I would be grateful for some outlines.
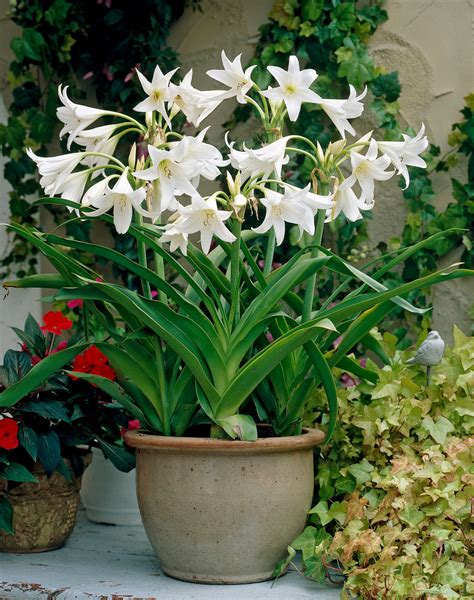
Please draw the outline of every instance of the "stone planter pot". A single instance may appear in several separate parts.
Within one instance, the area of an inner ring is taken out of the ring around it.
[[[56,471],[48,478],[40,464],[35,464],[32,472],[38,481],[22,483],[8,491],[8,498],[13,508],[13,519],[14,535],[10,535],[0,530],[0,552],[27,553],[43,552],[56,549],[62,546],[70,536],[74,528],[80,499],[79,492],[81,481],[81,477],[74,478],[71,483]],[[90,453],[82,457],[86,467],[90,462],[91,457]],[[0,492],[6,487],[1,485],[7,483],[0,479]],[[70,463],[66,461],[69,468]]]
[[[81,489],[81,499],[86,511],[88,519],[93,522],[117,525],[138,525],[142,523],[137,500],[136,489],[136,470],[134,469],[128,473],[123,473],[116,468],[111,461],[106,459],[100,450],[92,447],[92,463],[84,474]]]
[[[138,500],[145,530],[166,574],[185,581],[221,584],[249,583],[270,579],[278,561],[286,556],[287,546],[304,528],[312,500],[314,483],[313,448],[323,440],[324,434],[317,430],[307,430],[302,435],[290,437],[259,438],[256,442],[248,442],[186,437],[179,438],[155,436],[130,431],[125,434],[125,441],[137,450],[137,488]]]

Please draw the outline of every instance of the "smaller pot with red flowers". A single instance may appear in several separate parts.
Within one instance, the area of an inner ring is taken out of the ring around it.
[[[130,471],[134,466],[134,455],[124,445],[122,434],[132,417],[106,393],[85,377],[98,375],[113,382],[116,376],[105,355],[96,346],[86,343],[74,330],[73,322],[59,311],[49,311],[43,317],[43,323],[38,323],[30,314],[23,330],[14,329],[20,340],[18,349],[7,350],[0,368],[0,551],[25,552],[37,552],[59,547],[67,540],[74,526],[82,474],[91,458],[90,450],[94,447],[108,458],[122,471]],[[34,369],[41,370],[41,364],[47,357],[51,359],[57,355],[62,366],[33,390],[14,403],[5,402],[1,392],[17,384]],[[71,352],[70,346],[83,344],[83,353]],[[70,356],[66,362],[62,359],[68,352]]]

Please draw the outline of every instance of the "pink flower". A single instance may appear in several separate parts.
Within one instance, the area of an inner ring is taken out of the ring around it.
[[[340,380],[341,382],[341,386],[345,388],[354,387],[360,383],[360,380],[357,378],[355,378],[346,373],[343,373]]]
[[[78,307],[82,308],[83,306],[83,300],[81,299],[75,299],[68,302],[67,305],[68,308],[73,309]]]
[[[341,342],[343,338],[342,334],[341,336],[337,337],[333,342],[333,346],[336,350],[337,349]]]
[[[93,71],[89,71],[83,76],[83,80],[87,80],[93,77],[94,73]]]
[[[139,429],[141,425],[139,419],[129,420],[128,423],[127,428],[123,427],[121,429],[121,433],[122,437],[128,431],[133,430],[137,430]]]
[[[151,292],[151,296],[152,298],[156,298],[158,295],[158,291],[156,290],[152,290]]]

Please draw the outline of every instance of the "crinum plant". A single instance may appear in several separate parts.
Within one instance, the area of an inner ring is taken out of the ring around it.
[[[95,341],[118,375],[114,383],[92,374],[74,373],[101,387],[130,410],[145,430],[165,435],[182,435],[197,425],[211,424],[211,435],[256,440],[258,422],[270,423],[276,436],[301,433],[301,412],[309,392],[316,386],[323,386],[329,403],[328,437],[333,431],[337,413],[336,385],[331,370],[337,366],[360,377],[376,378],[347,355],[359,341],[377,353],[380,346],[369,332],[397,304],[415,313],[421,311],[402,297],[415,289],[465,275],[466,271],[448,268],[389,290],[379,281],[384,274],[431,240],[381,258],[380,267],[371,278],[322,245],[323,226],[342,212],[353,221],[374,206],[374,184],[401,172],[409,184],[407,165],[425,166],[419,155],[428,146],[423,127],[415,138],[377,142],[370,133],[348,144],[345,133],[356,134],[350,121],[362,114],[364,92],[358,96],[353,86],[347,99],[322,99],[311,87],[318,74],[312,69],[301,69],[296,56],[290,56],[288,69],[268,67],[277,85],[262,91],[252,79],[252,67],[243,71],[240,55],[231,61],[222,53],[223,68],[207,73],[227,89],[201,92],[192,86],[192,71],[179,84],[172,81],[175,71],[163,74],[157,65],[151,80],[138,73],[146,98],[135,107],[145,122],[128,115],[75,104],[61,87],[58,114],[70,153],[44,158],[27,151],[37,165],[47,197],[39,201],[69,206],[71,219],[112,221],[118,233],[130,236],[137,244],[138,262],[104,246],[12,224],[10,228],[36,245],[58,272],[28,277],[5,286],[55,288],[55,300],[83,299],[86,318],[99,319],[108,332],[107,341]],[[180,111],[197,128],[228,97],[251,105],[261,122],[260,143],[245,142],[240,147],[225,134],[226,155],[205,140],[207,128],[194,135],[182,135],[173,130],[173,120]],[[342,138],[323,149],[316,139],[284,134],[285,119],[297,120],[303,101],[321,107],[334,122]],[[45,359],[23,379],[21,389],[12,385],[0,398],[0,406],[9,406],[28,385],[34,386],[85,348],[80,344]],[[137,291],[105,280],[75,257],[74,250],[117,263],[142,281]],[[311,243],[278,268],[273,263],[275,245],[283,242],[288,223],[311,237]],[[314,165],[310,180],[302,190],[286,183],[285,166],[293,152],[309,158]],[[315,294],[318,271],[333,269],[344,281],[322,305]],[[221,174],[225,185],[207,196],[199,192],[201,180],[216,181]],[[117,145],[135,135],[127,163],[114,155]],[[361,285],[344,297],[343,288],[353,278]],[[92,127],[101,118],[106,124]]]

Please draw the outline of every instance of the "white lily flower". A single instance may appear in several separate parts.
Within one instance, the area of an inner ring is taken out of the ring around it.
[[[170,97],[170,92],[169,87],[171,78],[178,69],[177,68],[165,74],[161,70],[158,64],[155,68],[151,82],[143,75],[140,71],[136,70],[138,76],[143,89],[148,97],[135,106],[134,110],[138,112],[149,112],[156,111],[161,114],[171,129],[171,123],[166,108],[166,103]]]
[[[333,194],[324,195],[320,195],[310,191],[310,183],[305,188],[301,189],[295,186],[288,184],[284,184],[284,187],[288,189],[295,194],[295,197],[311,210],[314,217],[320,209],[325,210],[329,209],[333,207]],[[299,194],[301,192],[305,192],[303,193]]]
[[[255,65],[248,68],[244,71],[241,64],[241,53],[231,62],[222,49],[221,56],[224,70],[214,69],[207,71],[207,75],[213,79],[229,87],[230,89],[220,94],[220,100],[235,97],[240,104],[246,104],[245,96],[254,84],[251,78],[251,74],[255,67]]]
[[[333,198],[334,200],[334,205],[332,209],[327,210],[326,222],[332,221],[336,219],[338,215],[342,212],[349,221],[353,222],[363,218],[360,210],[369,210],[373,208],[374,204],[373,200],[368,204],[362,197],[358,198],[352,188],[356,180],[349,178],[345,180],[335,189]]]
[[[92,206],[95,200],[99,199],[107,193],[109,189],[109,182],[117,176],[111,175],[104,178],[97,182],[88,189],[83,196],[81,203],[82,207],[87,207]]]
[[[25,152],[37,165],[38,170],[41,176],[40,180],[40,184],[48,196],[53,196],[83,159],[85,156],[83,152],[79,152],[49,157],[43,157],[37,156],[30,148]]]
[[[197,192],[190,182],[195,166],[191,160],[183,162],[188,147],[183,144],[179,144],[170,150],[158,149],[150,145],[148,147],[148,152],[152,162],[152,166],[144,170],[136,171],[133,175],[139,179],[149,181],[159,180],[159,197],[157,207],[159,213],[169,209],[174,209],[176,206],[175,196],[183,194],[193,195]]]
[[[69,138],[67,144],[67,148],[70,149],[72,143],[79,134],[98,119],[110,113],[110,111],[103,110],[82,105],[72,102],[67,95],[68,85],[63,88],[60,84],[58,88],[58,96],[63,105],[57,108],[56,114],[58,118],[64,125],[59,134],[60,139],[65,134],[69,134]]]
[[[113,188],[108,188],[106,193],[100,196],[90,197],[90,204],[98,210],[88,212],[88,216],[98,216],[104,214],[113,207],[113,218],[116,231],[120,234],[125,234],[128,230],[131,224],[134,209],[142,215],[149,216],[147,212],[140,206],[145,199],[146,193],[143,187],[134,191],[128,180],[128,175],[129,169],[126,168],[116,183]]]
[[[84,151],[90,153],[100,153],[112,156],[114,153],[121,136],[120,134],[111,136],[120,125],[113,124],[82,131],[80,135],[75,138],[75,143],[85,147]],[[86,156],[81,163],[90,167],[99,166],[104,166],[108,163],[109,159],[105,157],[93,156]],[[99,173],[97,171],[95,175]]]
[[[426,150],[429,144],[427,137],[424,135],[425,131],[424,123],[420,129],[416,136],[412,138],[404,133],[403,135],[404,141],[385,141],[377,142],[379,150],[387,155],[399,174],[403,176],[405,181],[405,189],[408,187],[410,180],[407,166],[426,167],[426,162],[419,155]]]
[[[85,187],[89,178],[90,174],[89,170],[84,170],[70,174],[55,190],[55,194],[61,196],[61,198],[80,203],[84,193]],[[68,206],[68,210],[72,213],[72,208]]]
[[[310,89],[310,85],[315,81],[318,75],[314,69],[308,69],[300,70],[298,59],[294,54],[289,59],[288,72],[279,67],[269,66],[267,68],[280,85],[276,88],[271,88],[263,92],[263,95],[276,102],[283,101],[287,109],[289,117],[291,121],[296,121],[300,112],[302,103],[304,102],[319,103],[320,97]]]
[[[224,223],[231,215],[233,211],[227,211],[219,210],[214,196],[204,199],[198,194],[194,194],[191,199],[191,206],[184,207],[178,204],[178,212],[182,218],[174,222],[174,226],[182,233],[189,234],[200,232],[200,241],[203,252],[208,255],[213,235],[224,241],[231,242],[235,241],[235,236],[225,227]]]
[[[283,241],[285,233],[285,223],[290,223],[298,225],[301,231],[306,231],[313,236],[315,228],[314,221],[314,216],[310,208],[305,204],[304,200],[309,188],[301,189],[295,188],[292,190],[286,187],[284,195],[273,190],[265,189],[264,197],[260,199],[261,203],[265,206],[266,210],[265,218],[261,225],[252,230],[257,233],[264,233],[273,227],[276,235],[276,242],[279,246]]]
[[[215,180],[220,174],[219,168],[229,164],[229,160],[224,160],[221,153],[216,147],[211,144],[204,142],[204,138],[209,128],[209,126],[200,132],[197,136],[185,136],[180,140],[169,144],[169,148],[178,148],[181,155],[181,163],[189,167],[189,171],[193,186],[197,187],[201,175],[209,180]]]
[[[188,121],[196,127],[220,104],[222,100],[220,91],[201,91],[193,87],[192,82],[192,68],[178,85],[170,83],[169,94],[170,101],[180,109],[186,117]]]
[[[228,132],[226,135],[226,142],[230,150],[229,156],[231,165],[235,168],[241,171],[241,178],[243,182],[250,177],[261,174],[264,178],[268,178],[274,171],[279,178],[281,175],[282,166],[288,162],[289,158],[286,154],[286,146],[291,136],[284,137],[258,149],[249,149],[243,146],[244,150],[240,152],[234,148],[235,142],[228,143]]]
[[[182,254],[187,256],[188,234],[181,231],[177,228],[175,223],[170,223],[165,226],[163,234],[161,235],[160,242],[163,243],[170,243],[170,251],[175,253],[178,247]]]
[[[362,190],[364,199],[367,204],[371,204],[374,197],[374,180],[388,180],[394,175],[395,171],[385,171],[390,164],[390,158],[384,154],[377,159],[377,143],[373,138],[370,143],[369,147],[365,156],[353,151],[350,154],[353,171],[350,179],[353,183],[356,178]]]
[[[367,87],[358,97],[354,86],[350,85],[350,94],[348,99],[326,99],[320,98],[318,102],[337,128],[342,138],[345,138],[345,131],[348,131],[351,135],[355,135],[355,131],[348,119],[353,119],[361,116],[365,106],[360,101],[367,95]]]

